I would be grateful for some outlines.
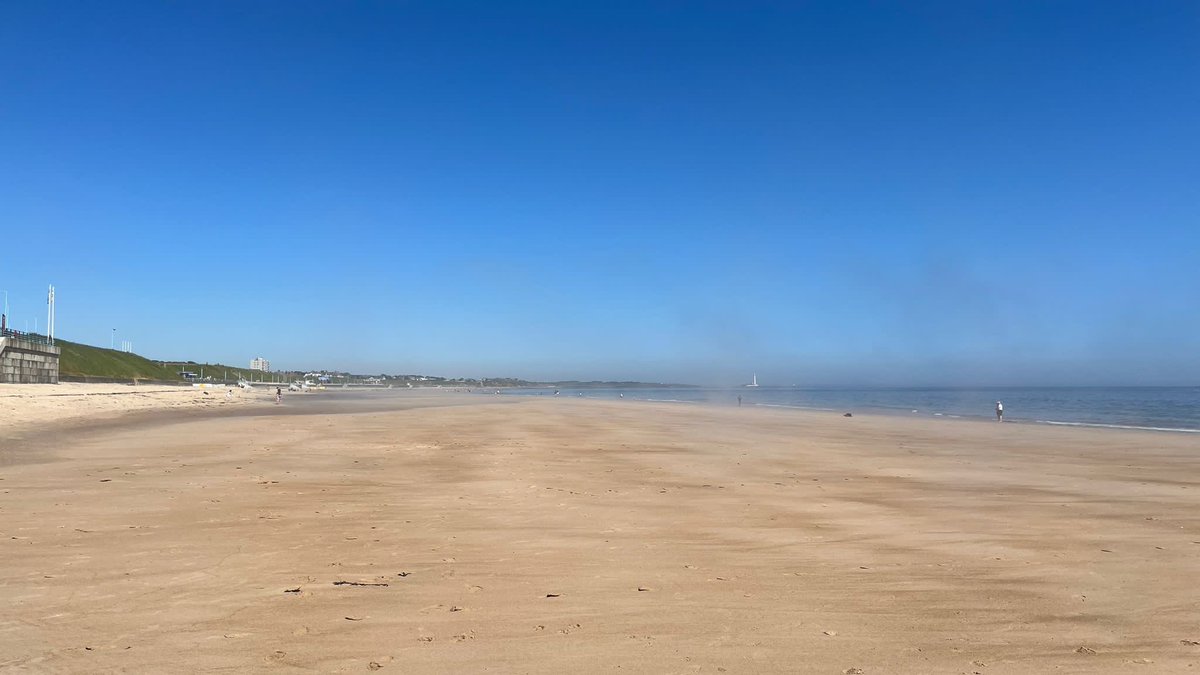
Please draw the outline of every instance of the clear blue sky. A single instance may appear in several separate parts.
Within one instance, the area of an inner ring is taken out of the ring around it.
[[[1200,384],[1200,3],[1088,2],[805,3],[5,2],[0,7],[0,290],[9,290],[14,326],[44,321],[44,285],[57,284],[59,337],[108,346],[112,327],[146,356],[244,363],[261,354],[279,367],[401,373],[739,383],[755,372],[767,384]]]

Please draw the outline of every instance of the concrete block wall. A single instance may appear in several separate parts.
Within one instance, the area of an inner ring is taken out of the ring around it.
[[[11,336],[0,337],[0,383],[36,383],[57,384],[59,376],[59,364],[60,348],[35,341]]]

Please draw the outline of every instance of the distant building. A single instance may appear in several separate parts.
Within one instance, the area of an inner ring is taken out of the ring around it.
[[[270,364],[268,360],[259,357],[250,361],[250,369],[265,372],[270,372]]]

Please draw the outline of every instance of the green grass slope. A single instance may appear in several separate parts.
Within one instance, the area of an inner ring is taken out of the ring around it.
[[[56,345],[62,349],[59,365],[60,376],[90,377],[128,379],[147,379],[171,381],[182,381],[177,369],[166,367],[135,354],[95,347],[63,340],[56,340]]]
[[[233,368],[218,364],[201,365],[190,362],[186,363],[153,361],[135,354],[57,339],[55,343],[62,350],[59,366],[60,376],[104,378],[131,380],[185,381],[178,373],[183,370],[199,373],[202,367],[205,375],[220,379],[227,374],[231,378],[249,375],[249,371],[244,368]]]

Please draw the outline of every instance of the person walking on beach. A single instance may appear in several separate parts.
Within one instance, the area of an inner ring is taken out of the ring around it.
[[[741,407],[742,405],[742,396],[740,395],[737,396],[738,406]]]
[[[276,402],[277,404],[281,403],[282,397],[282,391],[280,387],[277,387],[276,392]]]
[[[1004,410],[1002,402],[997,401],[995,411],[998,422],[1002,422]]]

